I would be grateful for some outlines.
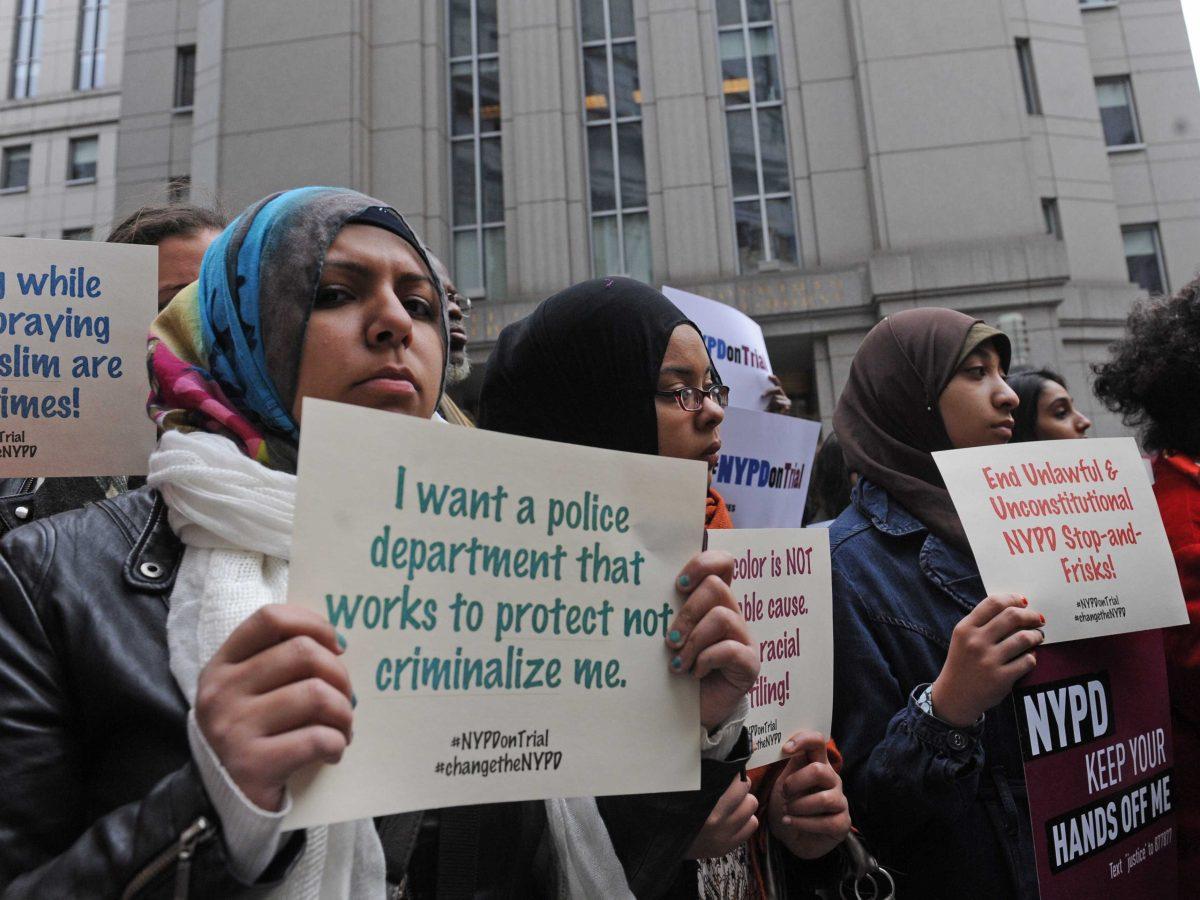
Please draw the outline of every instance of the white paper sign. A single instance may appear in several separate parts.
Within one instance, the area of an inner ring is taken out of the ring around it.
[[[773,387],[766,376],[772,372],[761,327],[752,319],[737,309],[726,304],[664,285],[662,293],[699,327],[705,338],[711,358],[723,382],[730,386],[730,404],[745,409],[762,410],[767,407],[762,395]]]
[[[1132,438],[1032,442],[933,453],[965,529],[988,593],[1020,593],[1046,618],[1046,642],[1075,640],[1185,624],[1188,618],[1174,562],[1144,465]]]
[[[154,247],[75,241],[0,238],[0,477],[145,474],[156,431],[146,412],[146,349],[148,328],[156,313],[157,252]]]
[[[771,414],[729,407],[720,429],[722,447],[712,485],[724,497],[737,528],[796,528],[802,525],[813,459],[820,432],[820,423],[777,414]]]
[[[292,785],[295,800],[287,829],[428,808],[552,797],[695,790],[699,785],[698,690],[692,679],[671,675],[664,634],[678,602],[673,579],[702,544],[705,471],[703,463],[606,451],[466,429],[358,407],[305,400],[288,600],[326,615],[347,641],[346,662],[357,697],[353,741],[339,765],[318,767]],[[347,465],[346,446],[354,446],[354,465]]]
[[[767,765],[784,757],[780,747],[798,730],[814,730],[828,736],[831,728],[833,693],[833,643],[831,570],[828,529],[738,529],[709,531],[708,548],[729,552],[736,558],[732,589],[760,649],[761,673],[750,693],[751,711],[745,723],[751,738],[753,751],[747,768]]]

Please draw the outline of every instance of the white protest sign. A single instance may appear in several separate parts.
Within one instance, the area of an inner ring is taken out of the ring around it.
[[[156,431],[146,412],[146,350],[148,329],[156,313],[157,251],[152,247],[77,241],[0,238],[0,477],[145,474]]]
[[[752,709],[745,722],[753,747],[747,768],[766,765],[784,757],[781,744],[799,730],[815,730],[828,737],[831,728],[833,693],[833,633],[831,576],[828,529],[750,529],[710,530],[707,547],[731,553],[736,559],[732,590],[760,650],[761,674],[749,694]]]
[[[702,543],[705,473],[703,463],[592,449],[461,428],[375,410],[305,400],[288,600],[326,615],[347,642],[346,663],[357,698],[353,741],[339,764],[312,769],[292,784],[294,803],[287,829],[403,811],[538,798],[693,790],[699,786],[699,702],[695,681],[670,674],[664,635],[678,602],[673,579]],[[355,446],[353,465],[347,463],[347,444]]]
[[[773,387],[767,377],[771,369],[762,329],[755,321],[737,309],[720,302],[664,285],[661,292],[699,327],[704,336],[710,355],[723,383],[730,386],[730,404],[745,409],[763,410],[767,406],[762,395]]]
[[[812,464],[820,432],[820,423],[787,416],[729,407],[720,429],[722,447],[712,485],[724,498],[736,526],[751,528],[800,527],[802,523]]]
[[[938,452],[933,454],[965,529],[984,584],[989,593],[1020,593],[1046,618],[1046,642],[1075,640],[1185,624],[1188,618],[1174,562],[1154,496],[1134,440],[1129,438],[1032,442]]]

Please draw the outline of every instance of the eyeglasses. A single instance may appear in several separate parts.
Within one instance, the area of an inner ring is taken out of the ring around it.
[[[458,306],[462,314],[463,318],[469,318],[472,310],[472,302],[469,296],[453,291],[447,291],[447,301]]]
[[[669,391],[655,391],[656,396],[663,397],[674,397],[681,408],[685,411],[693,412],[701,409],[705,398],[709,398],[719,406],[723,408],[728,406],[730,390],[729,386],[722,384],[715,384],[706,390],[693,387],[684,387]]]

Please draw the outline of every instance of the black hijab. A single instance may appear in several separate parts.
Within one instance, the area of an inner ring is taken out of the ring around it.
[[[654,454],[658,452],[655,394],[661,365],[672,333],[679,324],[697,327],[657,290],[632,279],[613,277],[579,283],[543,301],[528,317],[505,328],[488,363],[482,387],[478,426],[484,429],[599,448]]]
[[[971,347],[965,345],[979,319],[946,308],[917,308],[890,315],[872,329],[857,350],[846,385],[835,410],[834,426],[849,469],[877,484],[934,533],[967,554],[971,552],[960,521],[931,453],[952,448],[937,401],[966,354],[985,340],[995,340],[1005,370],[1011,358],[1008,337],[991,330]]]

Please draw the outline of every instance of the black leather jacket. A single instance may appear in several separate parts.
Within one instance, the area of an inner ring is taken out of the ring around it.
[[[303,848],[304,832],[293,833],[256,886],[240,884],[230,872],[217,818],[190,755],[186,732],[187,705],[170,673],[166,640],[167,604],[182,550],[167,524],[165,506],[155,491],[144,488],[17,529],[0,541],[0,897],[247,897],[279,881]],[[744,734],[730,762],[704,764],[702,789],[689,793],[600,798],[601,810],[635,894],[649,897],[665,891],[683,853],[749,750]],[[391,881],[399,881],[409,865],[419,831],[420,814],[379,820]],[[512,895],[502,885],[511,875],[512,860],[534,858],[534,844],[545,844],[544,829],[532,815],[533,826],[523,830],[528,849],[479,868],[497,883],[465,885],[436,894],[484,897]],[[464,855],[486,857],[498,846],[512,846],[483,831]]]

